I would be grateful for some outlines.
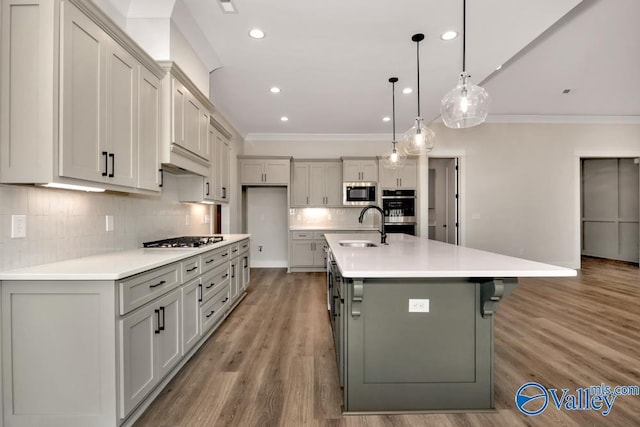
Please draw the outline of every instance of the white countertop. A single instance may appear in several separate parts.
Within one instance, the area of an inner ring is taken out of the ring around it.
[[[353,226],[291,226],[289,231],[377,231],[380,227],[370,226],[359,226],[355,225]]]
[[[225,234],[222,242],[198,248],[156,248],[148,249],[142,248],[91,256],[7,271],[0,271],[0,280],[117,280],[188,258],[250,237],[250,234]]]
[[[326,239],[343,276],[350,278],[407,278],[466,277],[563,277],[576,276],[575,270],[537,262],[454,245],[403,234],[388,234],[386,246],[359,248],[339,246],[341,240],[369,240],[376,244],[380,244],[379,233],[369,235],[357,234],[327,234]]]

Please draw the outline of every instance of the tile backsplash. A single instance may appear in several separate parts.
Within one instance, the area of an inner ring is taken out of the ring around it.
[[[0,185],[0,270],[7,270],[53,262],[85,256],[141,247],[142,242],[183,235],[211,234],[212,208],[207,205],[178,202],[175,177],[166,173],[163,190],[160,196],[145,196],[114,193],[91,193],[26,186]],[[11,215],[26,215],[26,238],[11,239]],[[106,215],[113,215],[114,231],[106,231]]]
[[[347,227],[358,227],[356,226],[370,227],[379,224],[379,216],[372,213],[367,213],[362,224],[357,223],[362,208],[348,207],[343,208],[291,208],[289,211],[289,225],[293,227],[299,226],[338,227],[346,226]]]

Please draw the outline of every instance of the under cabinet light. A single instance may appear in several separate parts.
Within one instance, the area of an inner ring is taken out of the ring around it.
[[[42,187],[61,189],[90,192],[105,192],[105,189],[101,188],[97,188],[77,185],[60,183],[50,183],[42,185],[44,186]]]

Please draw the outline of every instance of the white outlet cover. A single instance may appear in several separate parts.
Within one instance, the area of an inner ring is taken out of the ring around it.
[[[409,299],[409,312],[411,312],[428,313],[430,310],[430,303],[429,305],[430,300],[428,299]]]
[[[106,225],[106,231],[113,231],[114,229],[114,219],[113,215],[106,215],[105,219]]]
[[[26,238],[26,215],[11,215],[11,238]]]

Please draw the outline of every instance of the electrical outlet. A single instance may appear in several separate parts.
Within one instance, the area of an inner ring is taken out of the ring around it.
[[[409,299],[409,312],[415,312],[428,313],[429,311],[429,299]]]
[[[113,231],[114,229],[114,219],[113,215],[106,215],[105,219],[106,225],[106,231]]]
[[[11,238],[26,238],[26,215],[11,215]]]
[[[203,215],[203,219],[202,223],[204,224],[208,224],[210,222],[210,218],[208,214],[204,214],[206,215]]]

